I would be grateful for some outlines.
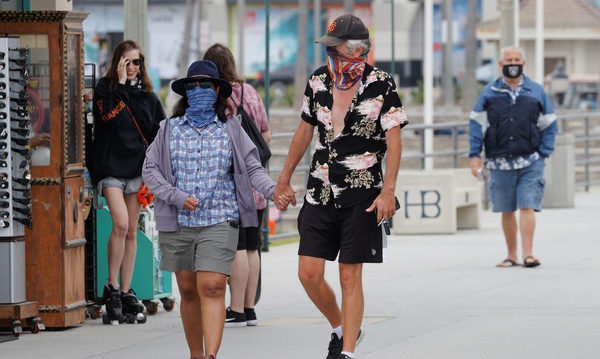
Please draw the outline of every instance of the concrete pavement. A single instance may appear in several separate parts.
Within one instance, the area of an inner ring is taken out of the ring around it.
[[[591,193],[577,192],[574,209],[545,209],[538,216],[534,253],[540,258],[542,265],[536,268],[496,268],[495,264],[506,257],[499,215],[484,211],[481,230],[461,230],[455,235],[392,236],[389,240],[390,262],[379,265],[366,265],[364,271],[366,306],[363,326],[367,335],[355,354],[362,359],[405,358],[594,358],[600,357],[600,254],[600,191],[597,187]],[[226,328],[218,358],[325,358],[331,329],[305,294],[296,276],[296,243],[271,247],[269,252],[263,254],[263,280],[262,299],[257,307],[258,327]],[[0,344],[0,358],[189,358],[177,307],[168,313],[161,309],[144,324],[112,326],[102,324],[101,320],[87,320],[81,325],[62,330],[46,330],[37,334],[23,333],[18,340]],[[327,276],[339,294],[336,263],[327,266]]]

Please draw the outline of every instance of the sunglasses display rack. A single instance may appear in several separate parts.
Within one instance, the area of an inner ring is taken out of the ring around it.
[[[31,128],[28,97],[28,75],[29,53],[28,49],[19,47],[19,39],[14,37],[0,37],[0,237],[15,237],[24,235],[24,229],[32,227],[31,211],[30,162],[30,154],[29,143]]]

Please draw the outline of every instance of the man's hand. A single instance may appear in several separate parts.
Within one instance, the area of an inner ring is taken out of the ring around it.
[[[296,192],[289,183],[287,184],[278,183],[273,194],[272,199],[278,210],[282,211],[286,211],[290,202],[294,206],[296,206],[296,200],[295,196]]]
[[[393,192],[382,192],[374,201],[370,207],[366,209],[366,212],[371,212],[376,209],[377,221],[379,222],[385,218],[387,219],[392,218],[396,211],[395,200],[395,196]]]
[[[478,178],[478,171],[480,168],[482,176],[485,178],[485,168],[484,168],[482,159],[479,157],[472,157],[470,161],[470,168],[473,175],[477,178]]]

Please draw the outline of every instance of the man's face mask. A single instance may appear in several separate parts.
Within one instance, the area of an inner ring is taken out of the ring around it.
[[[521,64],[508,64],[503,66],[503,74],[505,77],[512,78],[517,78],[521,76],[523,69],[523,65]]]

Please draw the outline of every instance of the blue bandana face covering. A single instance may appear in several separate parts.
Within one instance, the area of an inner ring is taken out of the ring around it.
[[[193,126],[198,127],[202,127],[215,119],[216,115],[215,104],[217,100],[217,95],[214,89],[210,88],[204,88],[197,86],[190,90],[185,90],[188,98],[189,107],[186,111],[187,117]]]

